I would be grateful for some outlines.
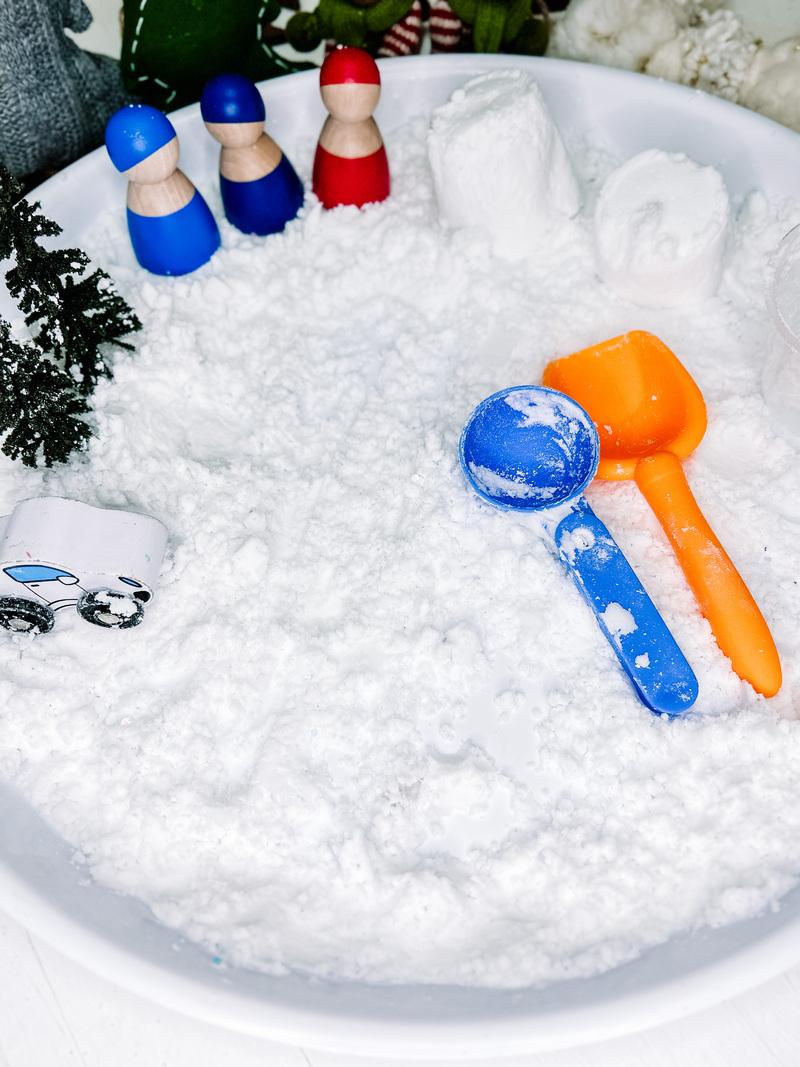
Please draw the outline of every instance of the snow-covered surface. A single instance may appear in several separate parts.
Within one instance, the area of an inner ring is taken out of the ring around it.
[[[308,212],[283,235],[262,244],[224,229],[224,251],[189,280],[151,280],[128,268],[119,212],[98,225],[94,249],[148,323],[137,354],[118,357],[115,378],[97,393],[99,432],[85,465],[5,479],[6,495],[51,491],[144,509],[172,530],[173,552],[145,624],[130,633],[88,633],[78,620],[33,645],[14,638],[3,646],[3,770],[80,850],[101,882],[140,895],[164,919],[210,947],[222,962],[377,978],[515,985],[601,971],[684,928],[728,922],[772,905],[800,874],[800,812],[794,802],[798,756],[798,476],[796,452],[772,435],[758,385],[765,265],[776,239],[800,214],[751,196],[736,224],[732,258],[719,295],[690,312],[636,309],[636,326],[654,330],[678,352],[707,395],[711,426],[688,472],[702,504],[773,624],[787,672],[783,693],[769,704],[755,697],[721,658],[647,507],[630,484],[595,486],[590,496],[664,613],[701,679],[697,714],[675,724],[654,719],[638,703],[577,595],[522,516],[495,513],[466,492],[455,448],[463,420],[481,397],[511,382],[536,381],[546,360],[627,328],[634,311],[593,278],[589,221],[569,221],[569,238],[514,265],[498,260],[478,235],[440,229],[426,159],[425,122],[414,122],[391,140],[395,196],[369,211]],[[583,148],[575,156],[588,199],[614,161]],[[307,175],[312,144],[285,145]]]

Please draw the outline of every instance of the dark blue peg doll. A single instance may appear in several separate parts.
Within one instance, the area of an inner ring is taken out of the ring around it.
[[[201,100],[201,112],[209,132],[222,146],[220,157],[220,174],[221,194],[226,216],[233,225],[245,233],[268,235],[282,231],[287,223],[296,216],[304,200],[303,186],[291,163],[278,146],[264,131],[265,107],[257,88],[248,78],[237,74],[222,74],[206,83]]]

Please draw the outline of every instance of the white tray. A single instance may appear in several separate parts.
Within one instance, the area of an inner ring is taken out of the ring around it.
[[[217,968],[205,953],[156,921],[142,903],[87,883],[87,871],[73,864],[71,847],[53,833],[20,797],[0,787],[0,907],[66,954],[118,984],[172,1008],[233,1029],[305,1047],[403,1058],[493,1056],[547,1050],[598,1041],[672,1019],[730,997],[771,977],[800,960],[800,890],[785,897],[779,912],[721,929],[675,939],[631,963],[590,980],[572,980],[541,991],[499,991],[443,987],[381,987],[313,981],[297,976],[274,978],[250,972]],[[568,137],[583,136],[623,157],[652,146],[682,152],[722,170],[734,199],[758,186],[775,198],[800,195],[800,136],[765,119],[706,94],[624,72],[553,60],[467,55],[391,60],[381,65],[384,90],[377,117],[385,135],[414,115],[426,114],[469,77],[488,69],[517,66],[535,75],[557,120]],[[66,241],[80,243],[99,212],[116,203],[122,212],[126,185],[99,149],[53,178],[32,195],[64,228]],[[315,71],[263,83],[270,131],[280,143],[292,144],[298,127],[316,132],[324,118]],[[172,116],[181,139],[182,165],[195,179],[216,170],[218,148],[205,131],[196,105]]]

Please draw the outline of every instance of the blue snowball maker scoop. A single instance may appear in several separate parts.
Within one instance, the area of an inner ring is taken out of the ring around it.
[[[460,462],[470,485],[484,500],[500,508],[534,511],[552,509],[550,525],[555,547],[644,704],[655,712],[675,717],[693,706],[699,690],[696,677],[662,618],[612,536],[581,495],[596,473],[600,453],[598,433],[585,410],[566,395],[544,387],[520,386],[499,391],[478,404],[467,423],[460,440]]]

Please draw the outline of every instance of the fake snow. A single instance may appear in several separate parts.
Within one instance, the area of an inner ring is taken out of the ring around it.
[[[125,618],[129,618],[138,613],[139,607],[136,601],[131,598],[109,591],[102,591],[94,595],[95,602],[105,605],[109,608],[109,615]]]
[[[469,465],[469,470],[479,488],[489,496],[494,498],[501,497],[516,499],[529,499],[534,498],[545,501],[555,495],[555,488],[529,484],[525,479],[527,472],[521,472],[517,480],[505,477],[494,470],[472,462]]]
[[[99,222],[93,250],[147,324],[135,354],[118,353],[114,376],[95,393],[98,433],[85,460],[47,473],[2,466],[2,504],[45,491],[154,514],[172,533],[161,585],[137,629],[100,630],[65,612],[47,638],[6,637],[0,644],[0,769],[72,844],[98,881],[146,900],[156,915],[231,965],[380,981],[522,986],[601,972],[682,931],[731,922],[775,906],[800,877],[799,726],[792,718],[800,699],[800,465],[797,452],[773,433],[759,390],[767,255],[800,213],[752,197],[734,223],[731,256],[719,295],[686,309],[633,309],[594,275],[590,219],[566,220],[563,237],[514,264],[493,257],[484,236],[440,227],[427,159],[424,122],[389,135],[394,195],[383,205],[324,213],[311,204],[282,236],[257,241],[223,226],[223,247],[208,266],[186,279],[156,279],[132,268],[120,209]],[[537,534],[536,516],[496,510],[466,488],[456,453],[460,429],[478,401],[505,385],[538,382],[545,362],[632,327],[652,330],[677,352],[706,394],[709,433],[685,468],[700,503],[772,624],[786,670],[782,694],[765,702],[732,673],[699,612],[658,524],[632,483],[594,483],[586,495],[627,554],[697,672],[701,695],[691,715],[667,722],[644,709],[569,577]],[[595,152],[574,154],[585,194],[601,177]],[[307,176],[311,144],[285,146]],[[221,216],[211,183],[203,189]]]
[[[617,639],[623,636],[633,633],[638,628],[631,612],[618,603],[612,601],[601,615],[603,622],[611,634]]]
[[[574,564],[577,555],[590,550],[595,547],[596,541],[594,533],[589,527],[580,527],[562,533],[560,543],[560,551],[570,565]]]
[[[520,390],[509,394],[504,399],[505,404],[523,416],[519,422],[519,426],[546,426],[558,431],[559,436],[555,441],[562,449],[569,453],[581,428],[580,423],[565,413],[563,398],[556,398],[547,393]]]

